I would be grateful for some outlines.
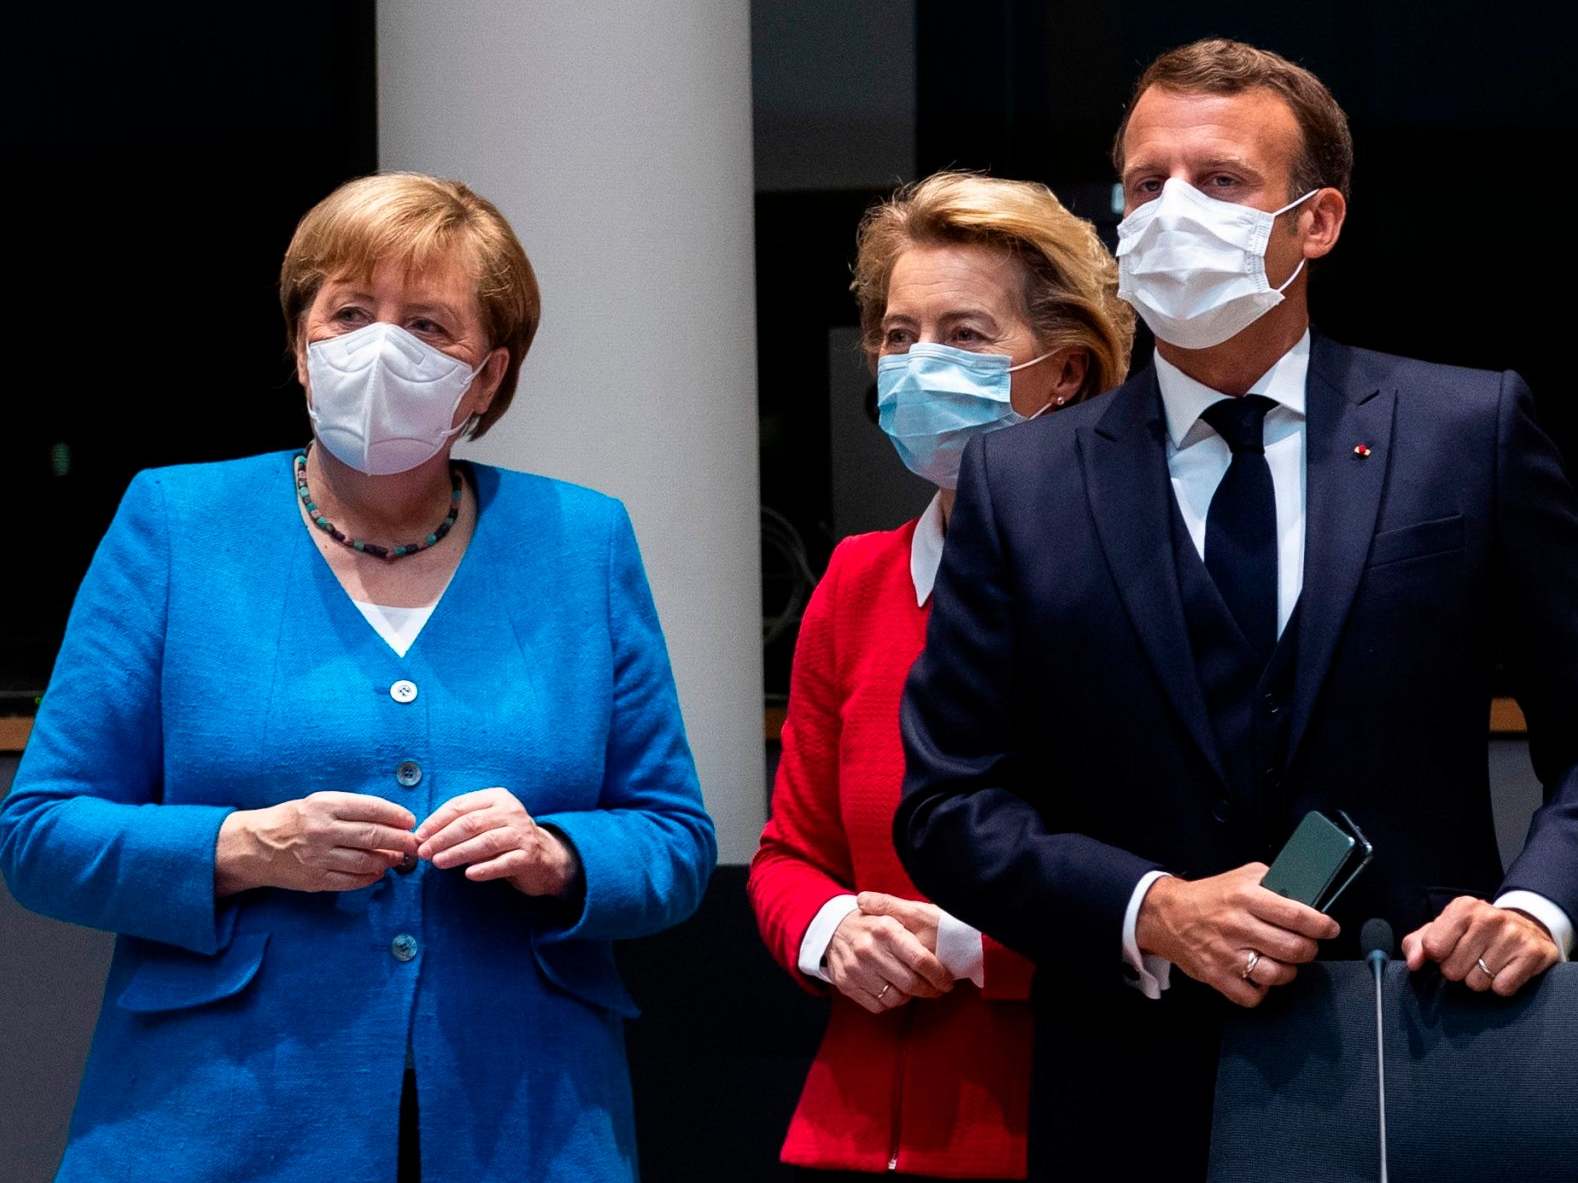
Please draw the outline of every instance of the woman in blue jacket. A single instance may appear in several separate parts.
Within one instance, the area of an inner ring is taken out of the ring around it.
[[[0,814],[0,866],[17,900],[43,913],[119,934],[59,1180],[329,1180],[631,1180],[636,1172],[622,1021],[634,1010],[615,972],[610,942],[671,926],[695,909],[715,856],[663,642],[628,517],[619,503],[582,487],[449,459],[456,437],[482,435],[506,409],[539,317],[538,289],[525,253],[497,209],[458,183],[404,173],[346,184],[304,217],[285,256],[280,295],[315,434],[302,452],[143,472],[133,482],[84,579],[31,740]]]

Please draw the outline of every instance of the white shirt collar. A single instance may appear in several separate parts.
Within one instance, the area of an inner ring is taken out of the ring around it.
[[[910,566],[918,607],[924,606],[931,595],[942,554],[944,542],[944,521],[940,491],[932,499],[918,520],[912,540]]]
[[[1182,448],[1185,439],[1205,409],[1226,396],[1193,379],[1156,352],[1153,359],[1167,422],[1168,433],[1174,448]],[[1310,350],[1310,334],[1307,329],[1298,342],[1273,364],[1246,392],[1270,398],[1289,411],[1301,417],[1305,415],[1306,383]]]

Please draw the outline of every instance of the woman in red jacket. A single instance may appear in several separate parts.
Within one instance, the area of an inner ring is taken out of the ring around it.
[[[771,817],[752,865],[748,888],[764,939],[778,961],[809,990],[833,989],[829,1024],[790,1127],[781,1157],[819,1180],[886,1172],[905,1178],[1023,1179],[1030,1057],[1029,963],[923,899],[900,865],[890,835],[904,772],[898,722],[903,680],[920,651],[963,446],[968,439],[1111,388],[1124,378],[1133,330],[1132,312],[1116,299],[1116,267],[1090,224],[1071,215],[1044,186],[941,172],[869,211],[860,228],[854,284],[867,352],[877,372],[879,420],[907,466],[939,488],[923,516],[894,530],[847,538],[835,550],[801,622]]]

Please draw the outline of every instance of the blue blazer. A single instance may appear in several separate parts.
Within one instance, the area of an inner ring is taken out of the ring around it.
[[[322,559],[298,516],[289,453],[146,472],[135,478],[81,586],[47,696],[0,817],[0,867],[18,901],[48,915],[119,934],[59,1180],[383,1181],[394,1178],[399,1098],[408,1047],[417,1073],[425,1181],[632,1180],[637,1172],[622,1022],[635,1011],[615,971],[610,942],[672,926],[696,908],[716,857],[661,635],[628,517],[617,501],[565,483],[470,464],[480,515],[470,545],[429,623],[402,660],[371,630]],[[539,821],[557,826],[575,844],[585,871],[585,906],[572,918],[499,882],[475,883],[426,863],[349,894],[256,890],[215,902],[215,837],[225,814],[331,789],[387,797],[422,818],[451,796],[494,785],[510,788]],[[418,690],[408,702],[390,694],[402,680]]]
[[[896,848],[917,885],[941,906],[1038,962],[1036,1005],[1050,1033],[1038,1043],[1031,1173],[1061,1176],[1075,1147],[1125,1146],[1133,1133],[1137,1082],[1168,1082],[1167,1097],[1143,1115],[1149,1144],[1179,1148],[1208,1131],[1216,996],[1196,997],[1181,972],[1158,1004],[1122,982],[1120,940],[1126,907],[1140,878],[1155,867],[1198,878],[1273,856],[1307,810],[1345,808],[1375,844],[1376,858],[1338,906],[1344,934],[1326,955],[1355,955],[1364,918],[1386,916],[1399,936],[1438,913],[1453,896],[1522,888],[1541,893],[1578,919],[1578,503],[1554,449],[1535,424],[1529,391],[1517,375],[1458,369],[1344,347],[1316,335],[1307,376],[1305,565],[1292,694],[1256,708],[1289,713],[1289,750],[1262,781],[1241,783],[1213,733],[1182,607],[1170,525],[1174,513],[1159,388],[1149,367],[1109,396],[983,439],[966,451],[924,652],[910,673],[901,716],[908,771],[895,823]],[[1503,871],[1492,825],[1486,749],[1488,703],[1496,659],[1505,660],[1530,723],[1532,756],[1546,793],[1521,855]]]

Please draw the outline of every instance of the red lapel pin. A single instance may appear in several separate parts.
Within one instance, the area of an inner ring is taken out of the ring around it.
[[[1368,458],[1371,454],[1372,450],[1368,444],[1362,442],[1356,444],[1353,449],[1353,453],[1356,457],[1361,459]]]

